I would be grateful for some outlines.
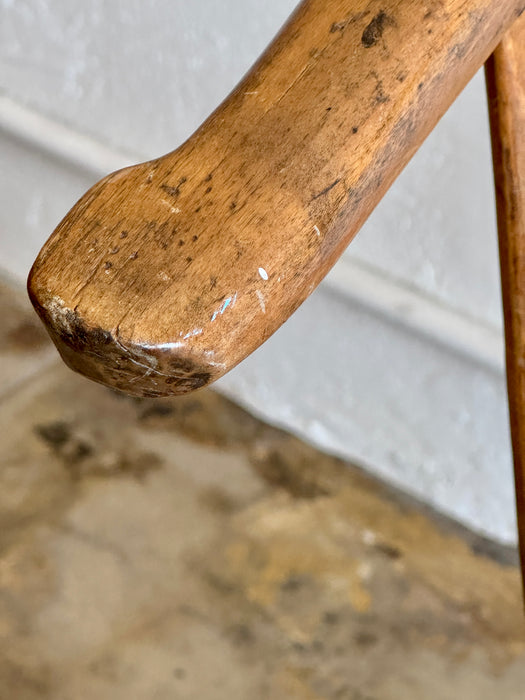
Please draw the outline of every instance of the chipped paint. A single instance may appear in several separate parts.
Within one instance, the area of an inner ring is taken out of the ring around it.
[[[54,326],[64,329],[71,334],[72,330],[70,320],[72,311],[67,306],[64,300],[61,297],[54,295],[45,305],[46,310],[52,319]]]

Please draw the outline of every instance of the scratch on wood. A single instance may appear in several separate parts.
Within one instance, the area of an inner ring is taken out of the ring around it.
[[[312,197],[310,201],[313,201],[325,195],[337,185],[341,180],[341,178],[339,178],[325,188],[320,192]]]

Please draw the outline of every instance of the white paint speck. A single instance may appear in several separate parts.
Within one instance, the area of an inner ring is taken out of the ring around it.
[[[320,229],[319,229],[317,225],[314,226],[314,231],[315,231],[318,237],[322,236],[321,235]]]
[[[259,274],[263,280],[267,281],[269,277],[268,278],[268,274],[264,268],[260,267],[258,270]]]
[[[214,312],[211,318],[211,322],[215,321],[218,316],[223,314],[229,306],[233,306],[235,304],[237,297],[237,292],[235,295],[226,299],[223,304],[219,309]]]
[[[197,328],[192,331],[186,334],[183,339],[185,340],[191,337],[194,337],[199,335],[203,332],[202,328]]]
[[[258,298],[261,309],[263,313],[266,313],[266,309],[264,297],[261,291],[260,290],[256,290],[256,294]]]
[[[158,273],[159,280],[160,279],[165,282],[170,282],[171,280],[171,278],[166,272],[162,271]]]
[[[170,209],[171,213],[177,213],[175,214],[181,213],[181,211],[179,207],[176,207],[172,206],[172,203],[165,199],[161,199],[162,202]]]

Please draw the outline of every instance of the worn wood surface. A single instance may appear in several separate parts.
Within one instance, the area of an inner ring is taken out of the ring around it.
[[[491,122],[500,250],[500,258],[505,325],[507,378],[512,441],[513,445],[520,552],[522,567],[522,576],[525,584],[525,13],[512,27],[487,63],[486,70]]]
[[[277,38],[240,85],[188,141],[167,156],[112,174],[93,187],[67,215],[37,258],[29,279],[30,296],[67,364],[98,381],[136,395],[160,396],[187,392],[214,381],[259,346],[289,317],[327,273],[383,194],[474,72],[481,66],[525,4],[525,0],[305,0]]]

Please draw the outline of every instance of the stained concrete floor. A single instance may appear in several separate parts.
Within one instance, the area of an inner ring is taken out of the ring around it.
[[[525,695],[525,638],[515,553],[487,543],[368,478],[358,470],[260,422],[210,390],[183,399],[162,401],[128,399],[78,377],[60,365],[25,301],[4,284],[0,292],[0,700],[323,700],[522,699]]]

